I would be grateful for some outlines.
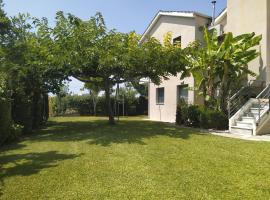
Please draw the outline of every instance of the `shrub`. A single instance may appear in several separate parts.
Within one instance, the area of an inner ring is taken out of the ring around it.
[[[91,96],[87,94],[79,96],[80,95],[68,95],[59,99],[59,97],[49,97],[49,110],[50,116],[65,115],[74,114],[78,114],[82,116],[93,115],[95,114],[94,109],[93,100]],[[147,114],[148,108],[148,100],[144,97],[137,97],[129,101],[125,100],[124,105],[124,110],[125,114],[130,116],[135,115],[140,115]],[[101,116],[107,115],[107,109],[106,100],[104,96],[99,96],[97,99],[96,110],[96,115]],[[123,106],[122,99],[119,99],[119,115],[123,115]],[[115,98],[113,95],[111,98],[111,103],[114,109],[115,103]]]
[[[10,129],[12,124],[11,111],[11,103],[9,93],[9,89],[8,85],[7,78],[6,74],[0,72],[0,145],[4,143],[6,141],[10,134]]]
[[[10,129],[10,134],[7,140],[9,142],[16,140],[22,133],[23,129],[23,126],[16,124],[12,124],[11,128]]]
[[[228,119],[227,117],[223,112],[214,110],[209,110],[208,112],[208,116],[209,122],[208,120],[209,126],[209,128],[217,129],[218,130],[222,130],[222,129],[224,130],[228,128]]]
[[[186,116],[187,111],[186,110],[188,106],[185,100],[184,99],[180,99],[177,106],[176,117],[176,123],[180,125],[184,124]]]
[[[180,103],[179,105],[178,103],[176,118],[176,123],[179,125],[183,125],[189,127],[201,128],[210,129],[224,130],[228,128],[228,120],[226,116],[223,112],[210,109],[204,107],[200,107],[195,105],[188,106],[183,104],[184,103]]]
[[[9,101],[7,100],[0,99],[0,145],[2,144],[6,141],[10,134],[10,130],[12,122],[11,115],[11,105]]]

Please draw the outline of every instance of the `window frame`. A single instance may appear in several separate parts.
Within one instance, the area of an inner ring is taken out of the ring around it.
[[[165,103],[165,88],[163,87],[158,87],[160,88],[156,88],[156,105],[164,105]],[[160,95],[160,91],[163,91],[163,97],[158,96]],[[161,100],[163,101],[160,101]]]
[[[177,98],[176,96],[177,100],[177,104],[178,103],[180,99],[184,99],[186,102],[187,104],[189,100],[189,89],[188,91],[189,85],[187,84],[180,84],[182,85],[177,85],[176,89],[177,91]],[[187,98],[180,98],[180,89],[183,88],[181,89],[186,88],[187,90]]]

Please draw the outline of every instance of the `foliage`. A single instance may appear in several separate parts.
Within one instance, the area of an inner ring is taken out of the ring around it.
[[[186,51],[189,71],[195,78],[197,88],[204,97],[205,105],[213,108],[217,108],[225,112],[226,112],[226,100],[228,97],[229,91],[233,88],[238,87],[239,81],[248,76],[248,75],[255,76],[253,72],[248,69],[248,63],[258,57],[259,53],[255,47],[260,43],[262,36],[257,36],[253,33],[241,35],[234,37],[232,33],[226,33],[223,38],[218,37],[215,31],[211,34],[206,27],[204,33],[204,42],[202,43],[197,41],[193,43],[187,48],[184,50]],[[220,90],[219,95],[217,95],[217,90]],[[183,74],[184,77],[190,74],[188,74]]]
[[[201,108],[200,113],[200,126],[201,128],[210,129],[223,130],[227,130],[228,128],[228,119],[226,115],[223,112],[211,109],[203,108]]]
[[[88,90],[91,97],[93,106],[94,114],[94,115],[98,115],[97,114],[96,108],[98,103],[99,98],[98,98],[101,91],[104,90],[103,87],[103,85],[101,83],[97,84],[93,85],[95,84],[85,83],[84,88]]]
[[[218,111],[213,109],[205,108],[207,107],[202,107],[195,105],[188,105],[183,101],[178,103],[177,109],[176,120],[176,124],[181,125],[183,125],[189,127],[201,128],[210,129],[222,130],[226,130],[228,125],[228,121],[227,117],[222,111]]]
[[[92,102],[92,97],[90,94],[80,95],[67,95],[61,98],[61,104],[58,100],[57,101],[58,97],[50,97],[50,116],[74,115],[78,114],[82,116],[92,116],[96,115],[101,116],[105,116],[107,113],[106,100],[104,95],[98,96],[97,99],[96,111]],[[137,115],[143,115],[147,114],[148,102],[144,97],[140,96],[124,96],[124,114],[128,116]],[[119,115],[122,116],[123,110],[122,98],[118,99],[119,103]],[[112,96],[112,106],[117,106],[115,97]]]
[[[139,80],[144,77],[150,78],[153,82],[158,83],[164,78],[170,75],[175,75],[177,71],[181,71],[185,68],[181,65],[181,49],[170,45],[164,46],[154,38],[150,38],[140,45],[140,38],[136,33],[132,32],[128,34],[124,34],[113,30],[107,30],[102,15],[98,13],[93,17],[88,20],[84,21],[75,16],[70,14],[66,15],[62,12],[58,12],[56,18],[56,25],[52,32],[53,37],[55,40],[56,65],[61,67],[67,70],[67,74],[71,75],[81,81],[95,85],[100,85],[104,88],[107,105],[108,114],[110,123],[114,124],[114,119],[111,99],[112,89],[116,84],[131,82],[135,80]]]

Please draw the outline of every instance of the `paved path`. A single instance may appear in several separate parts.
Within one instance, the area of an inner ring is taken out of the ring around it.
[[[210,132],[210,134],[218,136],[233,138],[238,139],[253,141],[263,141],[270,142],[270,135],[255,136],[243,135],[236,134],[232,134],[228,132]]]
[[[220,131],[206,130],[204,129],[192,128],[206,134],[212,134],[212,135],[225,137],[237,139],[252,141],[261,141],[270,142],[270,133],[269,135],[255,136],[248,135],[232,134],[228,132],[230,131]],[[173,123],[163,122],[166,123],[169,125],[174,126],[180,127],[182,126],[175,125],[175,123]],[[151,121],[155,121],[154,120],[150,120],[146,118],[146,119],[143,120]],[[182,127],[183,128],[187,128],[188,130],[188,127]]]

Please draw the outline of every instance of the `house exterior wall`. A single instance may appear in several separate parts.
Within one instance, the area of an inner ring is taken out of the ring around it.
[[[260,81],[265,81],[270,84],[269,53],[269,24],[268,26],[269,15],[268,13],[270,8],[269,5],[268,0],[228,0],[227,5],[227,24],[226,31],[231,32],[236,36],[241,34],[255,32],[256,36],[262,34],[262,39],[261,44],[256,48],[261,52],[261,56],[249,64],[249,69],[256,73],[258,76],[257,78],[249,77],[249,80],[253,80],[256,79]]]
[[[152,83],[149,83],[149,109],[148,111],[149,115],[149,119],[158,121],[171,122],[175,122],[176,117],[177,97],[177,85],[184,85],[188,84],[189,87],[194,87],[194,81],[193,77],[189,77],[182,80],[180,80],[181,73],[174,77],[170,77],[169,80],[165,80],[158,86]],[[181,46],[184,48],[191,42],[198,38],[202,37],[198,27],[204,25],[207,21],[206,19],[182,17],[168,16],[161,16],[157,23],[152,29],[149,34],[150,37],[154,37],[163,43],[163,38],[166,33],[171,32],[172,34],[172,38],[177,38],[175,37],[181,36]],[[188,90],[188,100],[190,104],[199,103],[203,101],[198,96],[193,90]],[[164,105],[158,105],[156,101],[156,89],[160,87],[160,88],[164,87]]]

